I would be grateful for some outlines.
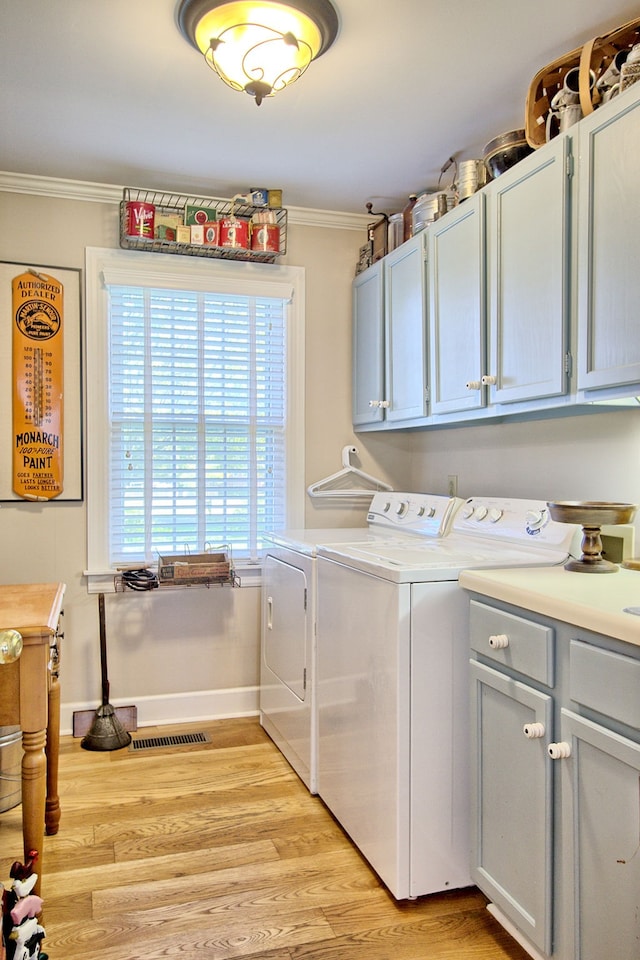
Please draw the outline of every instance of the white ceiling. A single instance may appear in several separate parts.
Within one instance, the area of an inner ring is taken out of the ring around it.
[[[388,213],[401,208],[408,194],[437,185],[440,169],[451,154],[461,159],[482,155],[484,145],[500,133],[524,126],[526,92],[533,77],[545,64],[589,39],[640,16],[639,0],[334,0],[341,23],[336,42],[292,88],[257,107],[252,99],[225,86],[181,35],[174,20],[178,0],[0,0],[0,171],[223,197],[254,187],[281,187],[285,205],[364,213],[367,200]]]

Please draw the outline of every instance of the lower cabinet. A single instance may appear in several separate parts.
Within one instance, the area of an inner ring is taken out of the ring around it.
[[[473,733],[478,753],[478,763],[472,785],[472,841],[473,847],[472,878],[497,907],[539,947],[547,954],[551,950],[552,838],[551,825],[552,781],[550,765],[543,738],[526,739],[523,730],[540,724],[547,731],[551,725],[552,698],[479,663],[472,662],[471,673],[474,688]]]
[[[561,786],[566,886],[573,896],[569,914],[574,918],[573,929],[567,930],[568,940],[573,936],[573,948],[565,955],[582,960],[598,960],[610,957],[616,960],[638,960],[640,953],[640,844],[639,824],[640,745],[564,708],[561,712],[561,741],[570,745],[571,755],[561,763]]]
[[[472,833],[472,879],[492,902],[491,910],[532,956],[563,960],[637,960],[640,955],[640,732],[637,719],[640,708],[640,648],[493,601],[471,600]]]

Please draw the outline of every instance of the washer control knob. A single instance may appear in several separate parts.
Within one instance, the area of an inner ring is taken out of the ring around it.
[[[474,507],[468,503],[462,510],[462,515],[463,519],[469,519],[473,515],[474,511]]]
[[[489,638],[489,646],[493,649],[503,649],[509,647],[509,637],[505,634],[500,634],[498,635],[491,635]]]
[[[524,736],[529,739],[535,739],[543,737],[545,733],[545,727],[543,723],[539,722],[532,722],[534,723],[525,724],[523,728]]]
[[[417,516],[419,517],[423,517],[425,513],[425,507],[422,505],[420,505],[417,510]]]
[[[545,515],[544,511],[538,510],[529,510],[526,515],[526,524],[529,529],[538,529],[542,527],[545,519]]]
[[[407,502],[403,501],[397,505],[396,510],[396,514],[400,517],[404,516],[407,512],[408,506]]]
[[[487,506],[480,506],[476,509],[475,516],[476,521],[482,521],[487,517],[488,511]]]
[[[386,513],[388,513],[391,507],[391,502],[389,501],[387,501],[384,506],[383,511]]]
[[[548,754],[553,760],[564,759],[571,756],[571,745],[566,742],[549,743],[548,749]]]
[[[495,523],[499,521],[503,515],[503,510],[499,508],[494,507],[489,510],[489,520],[491,523]]]
[[[436,513],[436,509],[434,506],[430,506],[427,512],[427,516],[430,518],[434,517]]]

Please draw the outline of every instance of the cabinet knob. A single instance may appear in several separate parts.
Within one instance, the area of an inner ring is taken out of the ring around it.
[[[571,745],[566,742],[549,743],[548,749],[548,753],[551,759],[555,760],[567,758],[571,756]]]
[[[381,403],[381,401],[377,400],[370,400],[369,403],[369,407],[371,408],[375,408],[380,407]]]
[[[497,635],[491,635],[489,638],[489,646],[493,649],[503,649],[509,647],[509,639],[507,635],[503,634]]]
[[[529,739],[535,739],[542,738],[545,733],[545,725],[541,722],[532,722],[534,723],[525,724],[523,729],[524,736]]]
[[[495,385],[497,381],[496,376],[492,375],[483,375],[482,378],[482,385]]]
[[[13,663],[20,657],[23,647],[23,642],[22,635],[17,631],[13,629],[0,630],[0,665]]]
[[[471,391],[480,390],[482,386],[481,381],[477,380],[473,380],[466,383],[466,388]]]

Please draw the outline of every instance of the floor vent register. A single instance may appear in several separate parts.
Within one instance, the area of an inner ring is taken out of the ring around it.
[[[137,738],[132,740],[129,749],[133,751],[139,751],[157,748],[163,748],[210,742],[211,740],[210,736],[204,732],[151,737],[147,738]]]

